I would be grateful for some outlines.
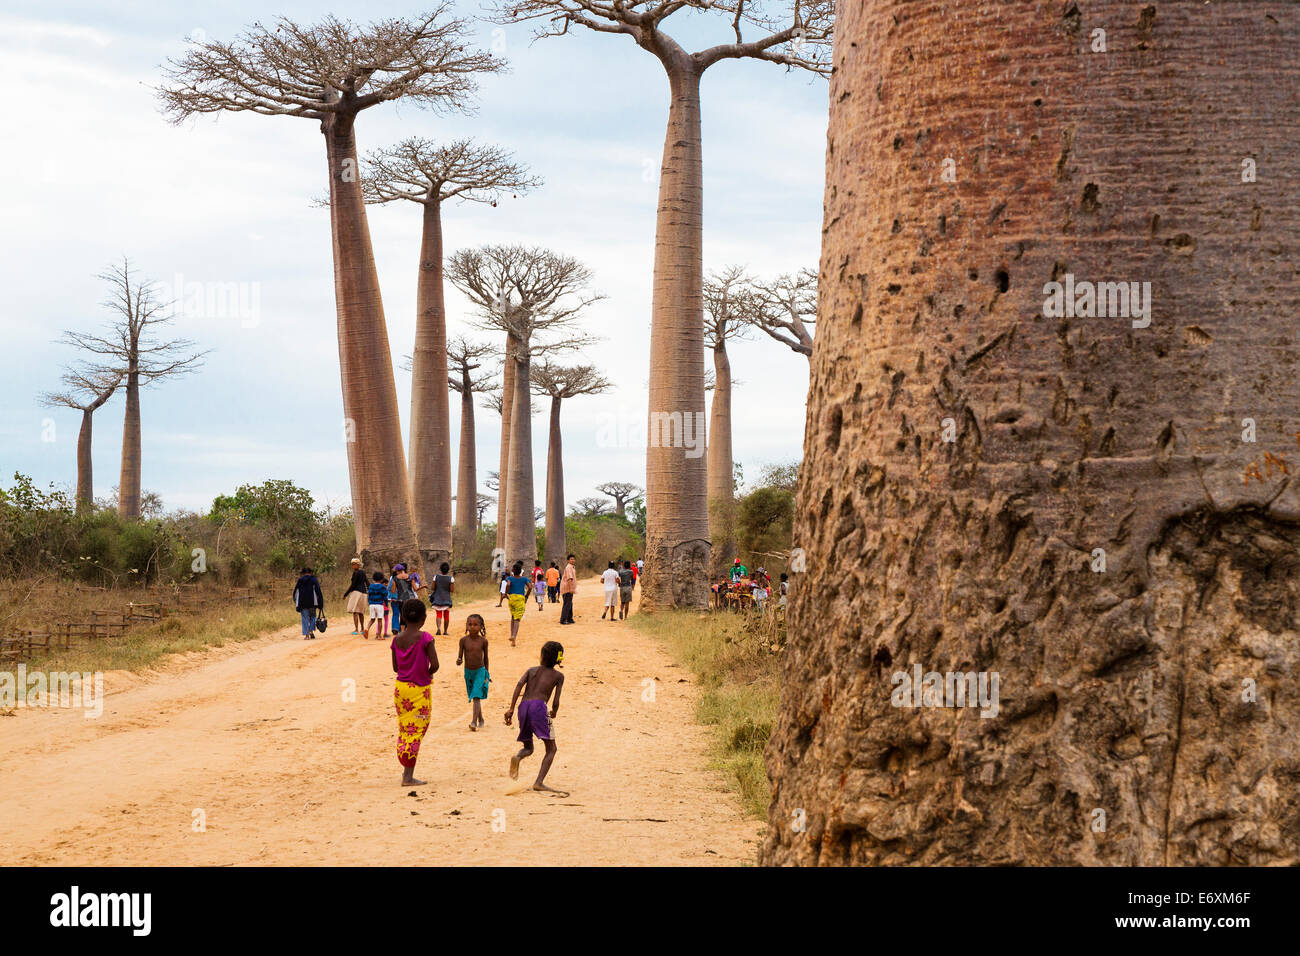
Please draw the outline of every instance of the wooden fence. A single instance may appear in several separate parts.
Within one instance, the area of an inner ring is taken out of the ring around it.
[[[237,602],[243,604],[273,597],[278,589],[273,584],[254,587],[231,587],[221,591],[189,585],[166,587],[157,586],[131,591],[132,597],[149,598],[145,601],[132,600],[114,610],[77,611],[73,618],[9,628],[6,633],[0,633],[0,660],[18,661],[125,635],[132,628],[159,622],[171,615],[200,611]],[[43,595],[44,589],[10,588],[0,594],[0,602],[30,601],[37,596],[53,596],[67,593],[67,587],[53,586]],[[73,590],[78,593],[103,593],[107,600],[115,593],[111,589],[74,585]]]

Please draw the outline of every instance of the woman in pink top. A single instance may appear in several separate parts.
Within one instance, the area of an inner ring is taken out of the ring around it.
[[[402,786],[424,785],[424,781],[415,779],[414,770],[422,741],[427,731],[431,716],[431,680],[439,665],[433,639],[422,627],[426,617],[425,603],[417,597],[404,602],[400,608],[402,629],[390,645],[394,672],[396,676],[394,696],[398,720],[398,760],[404,768]]]

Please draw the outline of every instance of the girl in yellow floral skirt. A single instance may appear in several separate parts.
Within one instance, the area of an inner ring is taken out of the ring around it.
[[[426,617],[425,605],[419,598],[406,600],[400,607],[402,628],[390,646],[396,679],[394,697],[398,721],[398,759],[404,769],[402,786],[423,785],[425,781],[415,779],[414,771],[421,744],[429,726],[431,714],[431,680],[439,665],[433,638],[422,627]]]

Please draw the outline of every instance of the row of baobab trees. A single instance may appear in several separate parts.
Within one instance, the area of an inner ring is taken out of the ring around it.
[[[176,124],[201,113],[238,112],[302,118],[317,123],[325,141],[344,415],[365,440],[348,444],[352,500],[360,552],[370,563],[387,563],[419,552],[426,561],[451,551],[452,533],[446,346],[441,215],[450,181],[429,175],[418,140],[388,155],[388,186],[366,189],[358,155],[358,119],[368,109],[396,100],[441,111],[470,110],[478,77],[505,69],[503,59],[472,46],[469,21],[456,17],[451,3],[441,2],[422,15],[359,25],[331,16],[307,26],[282,18],[267,26],[256,22],[231,42],[204,40],[168,62],[159,92],[165,114]],[[538,36],[562,36],[575,27],[623,37],[662,63],[672,92],[659,185],[651,320],[649,412],[702,417],[705,409],[700,82],[707,69],[728,59],[750,58],[827,75],[834,6],[831,0],[663,0],[639,4],[596,0],[487,0],[485,10],[495,23],[536,23]],[[594,300],[585,266],[569,257],[543,250],[491,246],[448,258],[446,273],[506,339],[501,478],[504,497],[498,509],[507,561],[535,557],[530,419],[527,413],[534,341],[554,350],[564,345],[564,324]],[[647,448],[645,606],[705,606],[711,559],[706,463],[680,445],[661,443]],[[367,200],[413,200],[424,208],[412,405],[411,475],[402,448],[397,394],[366,210]],[[685,15],[705,14],[727,29],[728,40],[690,53],[665,28]],[[490,154],[469,194],[521,189],[532,182],[502,156]]]

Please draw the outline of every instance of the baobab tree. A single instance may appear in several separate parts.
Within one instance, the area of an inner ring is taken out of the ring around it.
[[[585,497],[577,500],[571,510],[572,514],[584,517],[599,517],[611,514],[611,507],[608,501],[602,498],[590,497]]]
[[[644,492],[642,488],[629,482],[606,482],[597,486],[596,490],[614,499],[614,513],[619,517],[626,517],[626,506],[629,502],[638,500],[643,496]]]
[[[353,510],[359,551],[366,562],[385,565],[417,553],[391,355],[357,161],[356,120],[365,109],[396,100],[445,111],[468,111],[478,74],[500,70],[502,62],[469,46],[470,24],[450,16],[451,2],[437,2],[430,12],[412,19],[394,18],[363,26],[331,16],[309,26],[279,17],[271,28],[257,22],[231,42],[197,41],[179,59],[169,60],[160,94],[165,115],[176,124],[200,113],[233,112],[298,117],[317,122],[324,137],[330,187],[329,196],[340,365]]]
[[[1286,66],[1300,41],[1300,22],[1291,3],[1135,6],[1115,0],[1060,6],[864,0],[839,6],[831,105],[819,315],[794,531],[795,559],[781,712],[767,751],[775,795],[761,860],[766,864],[1297,865],[1295,789],[1298,645],[1300,497],[1294,471],[1300,384],[1292,356],[1300,276],[1285,253],[1300,228],[1293,105],[1300,96],[1300,74]],[[1206,137],[1207,123],[1234,131],[1229,141]],[[1101,30],[1110,53],[1094,52]]]
[[[630,3],[623,0],[495,0],[489,5],[498,23],[537,22],[537,37],[561,36],[576,26],[607,34],[623,35],[660,61],[667,75],[671,98],[659,184],[651,321],[649,415],[646,482],[647,546],[641,610],[650,612],[657,606],[705,608],[709,598],[710,546],[706,466],[687,433],[688,426],[704,422],[705,397],[700,356],[703,352],[702,289],[702,151],[700,85],[705,71],[723,60],[749,58],[828,75],[829,48],[834,16],[833,0],[649,0]],[[733,34],[731,40],[690,53],[665,31],[665,23],[680,11],[710,13]]]
[[[117,378],[125,393],[125,406],[117,512],[126,519],[141,518],[141,442],[140,389],[149,384],[190,373],[200,367],[205,352],[195,350],[195,342],[182,337],[163,341],[157,338],[158,331],[171,323],[170,303],[161,302],[153,282],[137,278],[126,258],[98,276],[110,285],[110,294],[103,304],[113,315],[109,332],[103,336],[80,333],[64,332],[60,340],[91,355],[80,370],[89,382],[107,382]]]
[[[498,508],[499,523],[507,526],[503,546],[508,566],[516,561],[533,561],[537,558],[531,431],[530,365],[533,356],[574,348],[591,338],[574,334],[573,325],[580,313],[603,296],[588,290],[591,274],[587,267],[574,258],[536,247],[492,245],[457,252],[447,263],[447,276],[478,309],[483,326],[507,334],[510,351],[505,357],[507,374],[512,374],[510,393],[503,392],[503,407],[509,407],[509,462],[504,478],[504,509]]]
[[[479,494],[476,499],[477,523],[475,529],[476,531],[481,526],[486,510],[494,504],[496,500],[493,496]]]
[[[751,324],[772,338],[812,361],[814,337],[808,326],[815,324],[817,313],[817,272],[811,269],[803,269],[796,273],[782,275],[770,281],[751,281],[750,286],[757,306],[751,317]]]
[[[461,396],[461,415],[457,489],[456,536],[466,545],[473,540],[479,524],[477,482],[474,395],[491,389],[491,376],[474,375],[474,371],[482,367],[482,360],[493,351],[491,346],[472,342],[462,335],[447,343],[445,355],[450,364],[449,387]]]
[[[734,467],[732,439],[732,377],[727,345],[728,341],[746,337],[752,320],[758,311],[757,298],[749,287],[749,281],[742,266],[730,266],[708,277],[703,284],[704,345],[711,351],[714,379],[707,448],[708,502],[713,578],[721,573],[735,553],[736,515]]]
[[[412,505],[417,541],[425,566],[435,567],[450,556],[453,536],[449,401],[445,383],[449,378],[443,271],[443,204],[451,200],[496,206],[505,193],[517,194],[539,183],[503,149],[462,139],[441,146],[425,138],[414,137],[366,155],[362,178],[363,194],[368,203],[379,204],[402,201],[418,204],[422,210],[422,232],[417,280],[415,345],[413,354],[409,452]],[[473,491],[462,499],[469,513]]]
[[[563,484],[563,458],[560,422],[562,401],[576,396],[598,394],[612,388],[612,383],[592,365],[561,367],[546,360],[531,367],[531,378],[534,389],[550,397],[550,410],[545,503],[545,547],[550,558],[562,564],[567,553],[567,541],[565,527],[565,506]]]
[[[66,370],[62,377],[63,387],[61,391],[46,393],[41,399],[43,404],[54,407],[66,407],[80,411],[83,415],[78,436],[76,459],[77,463],[76,512],[81,514],[94,506],[92,444],[93,414],[111,398],[122,382],[121,372],[90,373],[75,367]]]

